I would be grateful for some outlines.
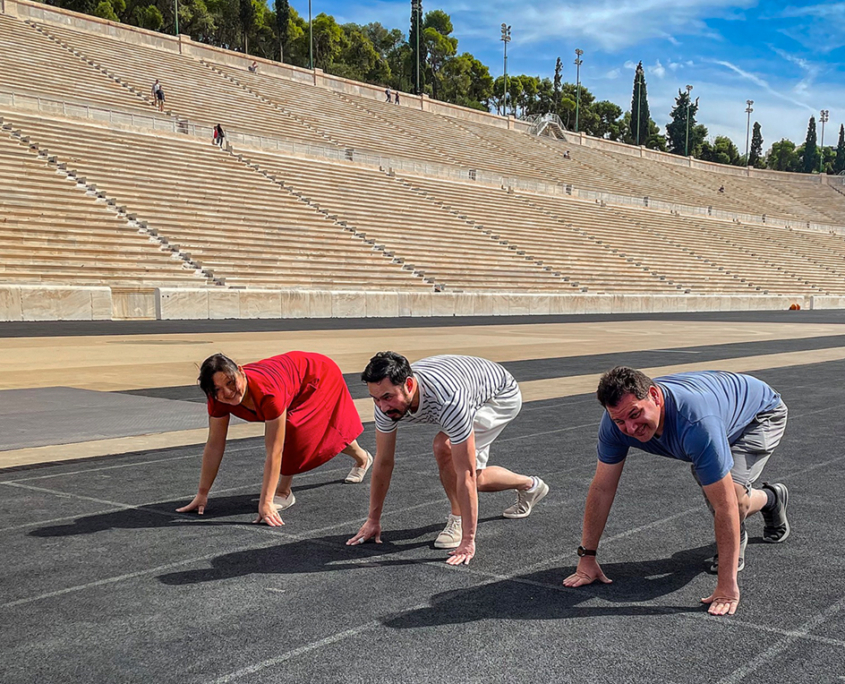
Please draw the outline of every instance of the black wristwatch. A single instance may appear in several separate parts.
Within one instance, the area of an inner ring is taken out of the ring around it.
[[[593,550],[585,549],[584,547],[579,545],[577,549],[577,554],[579,557],[590,556],[597,556],[597,550]]]

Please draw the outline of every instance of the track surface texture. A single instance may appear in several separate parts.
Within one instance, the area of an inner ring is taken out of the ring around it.
[[[449,513],[431,452],[434,426],[400,426],[396,466],[383,517],[384,543],[345,547],[367,514],[369,475],[363,485],[342,484],[351,461],[343,456],[294,480],[297,505],[284,512],[281,529],[253,524],[264,457],[263,439],[231,441],[204,516],[174,512],[195,494],[202,448],[191,446],[0,471],[0,639],[0,683],[117,683],[417,682],[746,683],[770,684],[845,682],[845,448],[844,360],[800,364],[754,371],[779,391],[790,409],[786,436],[767,466],[763,479],[789,485],[792,534],[785,544],[763,544],[761,516],[750,519],[746,568],[740,575],[742,601],[735,617],[710,617],[698,602],[716,586],[704,563],[716,551],[710,515],[686,464],[632,450],[600,548],[600,562],[613,583],[568,590],[560,583],[575,567],[585,497],[595,466],[595,437],[602,410],[590,393],[530,401],[492,447],[490,462],[545,479],[552,491],[526,520],[506,520],[500,513],[513,502],[513,493],[479,494],[478,554],[468,567],[449,567],[432,543]],[[845,337],[829,337],[691,348],[670,353],[658,350],[608,355],[591,348],[588,356],[506,363],[520,381],[599,372],[617,363],[644,367],[840,347]],[[114,398],[174,403],[174,412],[198,407],[187,383],[115,394]],[[720,320],[778,322],[780,314],[724,314]],[[845,323],[840,312],[818,312],[812,323]],[[360,443],[374,450],[374,427],[368,423]],[[84,334],[67,326],[59,335]],[[19,327],[11,335],[36,335]]]

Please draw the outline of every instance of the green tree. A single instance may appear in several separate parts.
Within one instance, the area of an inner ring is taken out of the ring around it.
[[[840,125],[840,129],[838,143],[836,150],[835,159],[833,165],[833,174],[839,174],[845,171],[845,125]]]
[[[767,165],[769,169],[780,171],[787,171],[794,172],[799,170],[801,161],[794,142],[787,139],[782,139],[781,141],[773,143],[772,147],[767,156]]]
[[[554,71],[553,90],[553,101],[554,113],[558,115],[558,109],[559,105],[562,81],[562,62],[559,56],[557,57]]]
[[[411,21],[408,42],[410,49],[410,56],[406,56],[406,61],[410,82],[414,84],[414,94],[422,94],[425,90],[425,75],[423,65],[427,58],[425,43],[423,37],[423,28],[426,23],[422,19],[422,4],[419,0],[419,8],[417,12],[412,5]],[[417,83],[420,88],[417,90]]]
[[[447,60],[456,54],[458,40],[450,35],[454,29],[449,15],[440,9],[426,13],[423,24],[423,31],[421,35],[425,50],[428,81],[431,85],[433,99],[441,99],[439,94],[441,77],[440,72]]]
[[[821,158],[817,143],[815,116],[811,116],[809,121],[806,139],[805,138],[804,149],[802,160],[802,171],[805,173],[813,173],[818,172]]]
[[[276,32],[278,37],[279,43],[280,62],[284,63],[284,56],[287,50],[288,38],[288,28],[290,20],[290,5],[288,0],[275,0],[275,17]]]
[[[103,19],[116,22],[119,21],[117,14],[116,14],[111,2],[108,0],[101,0],[94,10],[93,15]]]
[[[242,43],[244,54],[249,54],[249,36],[254,27],[256,16],[256,9],[252,0],[238,0],[238,15],[240,26],[240,30],[242,38]]]
[[[749,154],[748,165],[757,168],[763,168],[764,165],[762,157],[763,143],[763,139],[759,122],[755,122],[753,128],[750,150]]]
[[[373,83],[387,84],[390,76],[390,70],[387,62],[378,51],[364,28],[355,24],[347,24],[342,27],[344,34],[341,51],[332,66],[332,73],[346,78]]]
[[[698,110],[698,99],[693,103],[688,92],[680,90],[675,105],[670,114],[672,120],[666,126],[666,134],[669,151],[674,154],[683,155],[687,153],[693,156],[695,151],[701,144],[707,136],[707,130],[704,126],[696,124],[696,117]]]
[[[607,100],[596,102],[591,108],[597,118],[595,128],[588,133],[595,136],[612,140],[620,140],[624,131],[624,121],[622,118],[622,111],[619,106]]]
[[[164,18],[160,10],[154,5],[136,6],[131,15],[133,24],[139,27],[155,31],[159,31],[164,24]]]
[[[645,144],[649,135],[649,130],[650,114],[647,96],[647,89],[642,61],[636,66],[633,89],[629,135],[630,140],[635,144]]]
[[[697,151],[697,157],[702,160],[727,165],[742,165],[743,160],[736,145],[727,136],[717,136],[712,144],[705,140],[700,145]]]
[[[333,17],[321,12],[313,21],[314,60],[315,66],[327,72],[343,50],[345,37],[342,27],[338,25]]]

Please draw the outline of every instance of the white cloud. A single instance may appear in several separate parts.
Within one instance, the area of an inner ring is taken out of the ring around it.
[[[630,60],[627,60],[623,65],[625,69],[630,69],[634,70],[637,68],[637,64]]]
[[[756,75],[746,71],[735,65],[727,61],[715,60],[708,60],[713,63],[727,68],[741,77],[753,83],[778,98],[782,99],[800,107],[804,108],[815,113],[815,109],[803,102],[781,92],[770,86],[768,82]]]
[[[665,67],[661,63],[659,59],[655,63],[650,69],[651,73],[661,79],[665,77],[666,71]]]
[[[709,19],[722,17],[735,9],[754,6],[758,0],[625,0],[594,0],[590,3],[584,3],[580,0],[533,0],[528,3],[514,3],[510,0],[490,0],[485,6],[485,16],[505,19],[513,26],[514,40],[529,44],[549,40],[584,41],[580,46],[588,48],[592,46],[614,53],[651,40],[659,39],[678,44],[681,36],[713,34],[705,22]],[[452,16],[454,22],[460,25],[462,35],[485,35],[490,32],[493,22],[478,22],[477,13],[473,12],[471,17]],[[458,2],[443,0],[442,7],[447,12],[453,12]]]
[[[820,4],[801,7],[786,7],[773,18],[792,20],[786,28],[781,29],[782,33],[803,45],[804,47],[826,53],[841,47],[845,45],[845,2],[824,2]]]
[[[820,70],[819,66],[804,59],[769,44],[769,48],[785,60],[790,62],[796,65],[804,71],[805,75],[793,88],[796,93],[800,95],[806,95],[809,88],[813,85]]]
[[[621,72],[619,68],[617,68],[609,71],[605,74],[605,78],[610,79],[615,79],[619,77]]]

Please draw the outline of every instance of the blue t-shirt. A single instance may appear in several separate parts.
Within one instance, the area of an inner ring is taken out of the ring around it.
[[[738,439],[747,425],[760,413],[772,410],[780,403],[780,395],[765,383],[751,376],[719,371],[707,371],[675,374],[654,379],[665,397],[664,427],[661,435],[644,443],[623,434],[605,410],[599,429],[597,447],[599,461],[610,464],[619,463],[625,459],[631,446],[650,453],[691,462],[702,485],[712,484],[722,479],[733,467],[730,445]]]

